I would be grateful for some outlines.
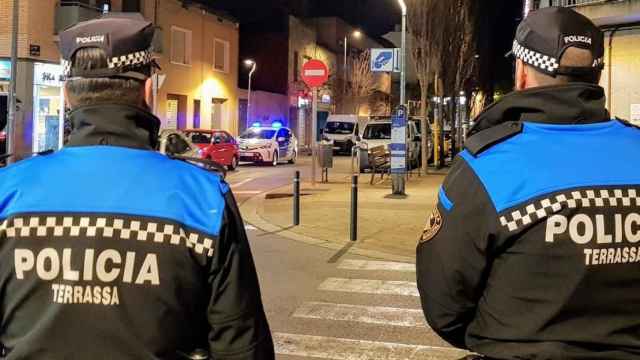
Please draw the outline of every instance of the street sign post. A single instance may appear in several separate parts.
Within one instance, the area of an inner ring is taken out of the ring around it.
[[[391,169],[394,195],[405,195],[405,190],[404,178],[407,168],[407,136],[406,132],[407,118],[407,113],[405,105],[399,105],[392,118],[392,125],[390,150],[391,158]]]
[[[313,59],[305,63],[302,68],[302,79],[312,90],[313,95],[312,104],[312,137],[311,141],[312,149],[312,182],[315,186],[316,178],[317,156],[317,113],[318,109],[317,105],[318,101],[318,93],[317,88],[322,86],[329,80],[329,71],[327,66],[322,61]]]

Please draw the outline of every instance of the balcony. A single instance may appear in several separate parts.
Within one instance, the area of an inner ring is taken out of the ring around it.
[[[69,27],[83,21],[94,19],[100,16],[102,13],[101,9],[89,5],[82,1],[61,1],[56,5],[55,14],[55,23],[54,34],[57,34]]]
[[[593,20],[595,24],[604,27],[609,27],[628,24],[633,24],[640,23],[640,0],[541,0],[537,2],[539,8],[554,6],[573,7],[577,11]]]

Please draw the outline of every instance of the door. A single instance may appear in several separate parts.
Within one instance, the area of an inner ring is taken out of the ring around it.
[[[8,111],[7,100],[7,95],[0,95],[0,155],[5,154],[6,152],[6,136],[3,136],[1,133],[7,129],[5,129],[7,122]]]
[[[235,141],[231,135],[225,132],[217,132],[213,134],[212,142],[213,141],[211,154],[213,160],[223,165],[230,165],[232,160],[235,155]]]
[[[201,104],[200,100],[195,99],[197,100],[194,100],[194,104],[193,123],[193,128],[196,129],[200,129],[201,119],[201,113],[200,108]]]
[[[165,127],[169,129],[186,129],[187,98],[187,96],[183,95],[171,94],[167,94],[167,122]]]
[[[211,108],[211,129],[222,129],[223,125],[223,120],[225,116],[225,109],[226,111],[225,105],[226,99],[213,98]]]

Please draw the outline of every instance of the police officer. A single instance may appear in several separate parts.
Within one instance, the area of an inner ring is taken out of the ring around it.
[[[261,300],[258,280],[242,220],[231,192],[219,175],[154,152],[161,122],[150,113],[152,58],[149,50],[154,32],[153,26],[139,15],[120,14],[81,23],[60,34],[60,45],[68,76],[65,88],[74,129],[65,148],[53,154],[32,158],[0,170],[0,339],[5,359],[179,359],[190,356],[195,349],[205,349],[214,359],[274,359],[273,343]]]
[[[449,343],[495,359],[640,359],[640,293],[636,287],[640,280],[640,171],[636,158],[640,151],[640,130],[620,120],[611,119],[605,107],[605,91],[598,85],[604,57],[603,33],[587,18],[570,9],[553,7],[533,12],[519,25],[513,47],[516,64],[516,90],[488,108],[478,118],[465,149],[456,160],[440,191],[438,204],[431,214],[417,249],[417,276],[423,309],[430,326]]]

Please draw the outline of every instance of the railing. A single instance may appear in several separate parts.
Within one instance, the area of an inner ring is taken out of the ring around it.
[[[79,22],[93,19],[99,17],[102,13],[101,9],[94,6],[88,1],[68,1],[62,0],[57,4],[55,16],[54,33],[57,34],[61,31]]]
[[[541,7],[544,7],[544,3],[548,3],[547,7],[548,6],[555,6],[570,7],[588,5],[603,3],[610,1],[611,0],[550,0],[546,1],[542,0],[540,3]]]
[[[75,6],[99,12],[103,10],[85,1],[79,1],[63,0],[59,1],[59,5],[63,7],[66,6]]]

